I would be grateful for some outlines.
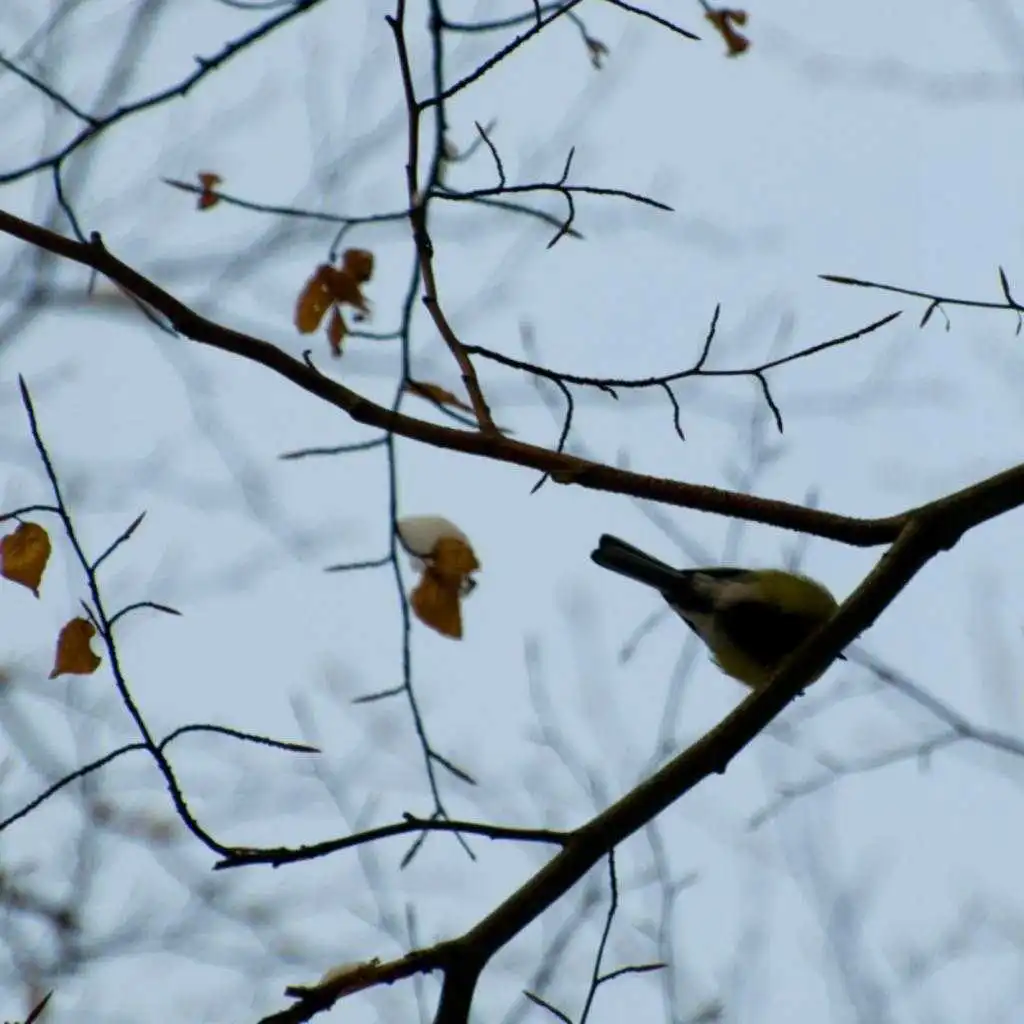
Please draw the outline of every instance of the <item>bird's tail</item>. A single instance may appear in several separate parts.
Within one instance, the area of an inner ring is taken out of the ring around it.
[[[591,558],[597,565],[636,581],[646,584],[662,592],[677,589],[684,578],[684,574],[650,555],[616,537],[606,534],[601,536],[598,546],[591,554]]]

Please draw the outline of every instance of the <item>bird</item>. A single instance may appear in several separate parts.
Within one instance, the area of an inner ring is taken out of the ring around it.
[[[805,575],[782,570],[723,567],[676,569],[617,537],[604,534],[590,557],[597,565],[659,591],[668,604],[706,645],[721,671],[755,690],[763,687],[771,680],[780,664],[837,611],[839,603],[825,586]]]

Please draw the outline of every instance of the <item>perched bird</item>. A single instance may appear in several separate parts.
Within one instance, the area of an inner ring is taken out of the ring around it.
[[[676,569],[612,535],[603,535],[590,558],[598,565],[658,590],[669,605],[704,642],[722,671],[755,689],[767,684],[782,661],[836,612],[839,604],[824,586],[805,576],[781,570],[726,568]]]

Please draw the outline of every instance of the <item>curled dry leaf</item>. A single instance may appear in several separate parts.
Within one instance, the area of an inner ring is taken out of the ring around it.
[[[461,639],[463,632],[461,600],[475,588],[474,574],[481,566],[465,534],[443,516],[406,517],[398,523],[399,537],[413,558],[414,566],[422,570],[422,576],[410,596],[411,607],[420,620],[443,635],[455,639]]]
[[[62,629],[58,638],[55,662],[49,677],[52,679],[62,674],[93,674],[102,660],[90,649],[90,641],[96,633],[95,627],[88,619],[77,617],[70,620]]]
[[[744,9],[709,9],[704,17],[712,24],[726,43],[728,57],[737,57],[750,48],[750,41],[737,30],[736,26],[743,26],[747,23],[748,14]]]
[[[324,270],[326,286],[333,301],[340,305],[350,305],[366,316],[369,312],[368,303],[361,291],[362,281],[346,270],[325,266]]]
[[[201,210],[210,208],[218,202],[220,198],[213,190],[224,181],[219,174],[211,172],[199,172],[197,177],[202,189],[197,201],[197,208]]]
[[[328,323],[327,334],[332,355],[339,358],[342,354],[344,338],[348,332],[347,325],[336,305],[332,310],[331,316]]]
[[[360,249],[348,249],[342,255],[342,272],[350,276],[359,284],[367,283],[372,276],[374,264],[374,257],[371,251]]]
[[[450,391],[436,384],[407,379],[403,387],[404,391],[424,398],[438,405],[456,408],[470,414],[476,419],[476,410],[468,403]],[[497,430],[502,434],[507,435],[514,433],[509,429],[498,425]]]
[[[473,407],[450,391],[436,384],[407,379],[404,385],[404,391],[422,397],[441,405],[450,406],[472,413],[474,412]]]
[[[463,635],[460,598],[459,591],[443,584],[428,568],[410,595],[410,604],[417,617],[424,623],[444,636],[454,639],[461,639]]]
[[[13,533],[6,535],[0,542],[0,575],[28,587],[38,598],[41,579],[51,552],[51,543],[45,528],[33,522],[21,522]]]
[[[343,254],[340,268],[325,263],[318,266],[303,288],[296,303],[295,324],[300,333],[311,333],[319,327],[327,311],[332,310],[327,327],[328,339],[333,355],[341,356],[343,341],[348,332],[348,327],[340,309],[344,304],[356,309],[356,321],[370,316],[370,306],[361,289],[373,274],[374,255],[366,249],[348,249]]]
[[[334,301],[327,276],[334,272],[334,268],[322,263],[306,283],[299,297],[295,312],[295,324],[300,333],[311,333],[318,328],[325,313]]]

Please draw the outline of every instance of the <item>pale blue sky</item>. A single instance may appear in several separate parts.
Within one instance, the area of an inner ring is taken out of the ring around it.
[[[581,6],[588,30],[611,47],[606,69],[595,73],[571,24],[557,25],[450,105],[452,140],[464,147],[489,120],[511,181],[555,178],[575,145],[574,182],[636,189],[672,204],[673,214],[581,197],[576,222],[588,238],[547,248],[548,228],[457,206],[436,208],[434,230],[441,298],[462,340],[521,356],[520,323],[529,322],[545,364],[580,373],[636,376],[689,366],[719,301],[722,326],[710,365],[736,368],[852,330],[898,308],[908,312],[883,332],[770,375],[787,431],[754,430],[775,455],[753,484],[755,492],[870,517],[925,501],[1020,460],[1022,350],[1013,319],[954,309],[918,330],[923,305],[818,281],[819,273],[848,274],[975,298],[998,298],[997,265],[1022,281],[1019,116],[1024,52],[1003,20],[1008,3],[825,4],[749,3],[751,52],[730,61],[692,3],[651,7],[706,36],[692,44],[603,4]],[[321,566],[385,553],[387,513],[382,454],[287,463],[276,455],[299,446],[363,440],[369,433],[260,368],[162,336],[128,308],[112,316],[83,299],[85,272],[63,268],[63,291],[4,352],[4,508],[46,497],[14,388],[24,374],[87,541],[97,551],[143,508],[148,519],[108,575],[112,604],[148,597],[180,606],[183,618],[138,617],[122,634],[126,672],[156,732],[194,719],[297,738],[296,701],[313,709],[326,766],[342,778],[348,824],[311,773],[284,754],[183,746],[177,764],[198,813],[225,842],[298,842],[343,834],[371,799],[370,824],[432,809],[407,709],[400,701],[353,708],[347,699],[400,681],[394,589],[386,569],[341,578]],[[997,1020],[1021,993],[1020,765],[967,746],[840,781],[751,832],[746,822],[784,786],[817,776],[820,758],[843,760],[900,747],[937,731],[933,721],[848,666],[834,668],[776,728],[659,822],[674,877],[696,876],[672,918],[678,1007],[684,1021],[717,998],[735,1023]],[[614,531],[682,565],[687,558],[630,500],[549,484],[532,497],[533,473],[401,442],[399,460],[401,512],[446,514],[468,533],[483,564],[461,645],[414,629],[415,686],[436,748],[480,779],[476,790],[442,778],[451,813],[518,824],[578,824],[595,805],[538,739],[523,638],[541,647],[549,717],[612,800],[648,769],[685,631],[665,620],[623,666],[617,651],[657,602],[587,560],[598,534]],[[291,328],[293,298],[332,240],[330,225],[294,225],[225,206],[199,215],[192,199],[159,181],[215,169],[239,198],[358,214],[402,207],[403,134],[397,74],[382,5],[329,3],[209,79],[185,101],[118,127],[97,145],[75,209],[117,254],[223,322],[269,339],[296,355],[311,344],[319,367],[386,401],[398,362],[393,343],[352,340],[342,362]],[[289,948],[259,980],[155,950],[104,962],[58,989],[56,1011],[158,1021],[183,989],[195,1020],[252,1020],[282,1006],[281,990],[343,960],[400,955],[354,853],[316,863],[211,877],[283,905]],[[862,643],[973,722],[1021,737],[1020,515],[985,526],[927,568]],[[751,380],[698,380],[677,387],[687,442],[678,440],[662,393],[619,401],[580,393],[573,443],[642,471],[729,487],[748,461],[760,397]],[[421,941],[451,936],[494,907],[538,862],[539,852],[475,842],[476,864],[441,836],[403,873],[400,842],[379,849],[390,911],[414,903]],[[53,716],[54,744],[68,743],[62,710],[43,699],[57,685],[110,705],[110,676],[50,684],[51,637],[82,594],[60,545],[40,602],[0,587],[24,713]],[[137,69],[133,97],[176,80],[257,17],[198,0],[177,0]],[[91,96],[125,17],[118,5],[89,3],[66,25],[59,84],[77,98]],[[659,959],[645,925],[658,915],[657,891],[637,887],[652,850],[638,837],[621,850],[622,901],[605,966]],[[479,994],[479,1017],[499,1020],[532,978],[545,934],[575,906],[576,893],[495,961]],[[528,378],[481,363],[495,418],[527,440],[553,443],[559,429]],[[375,251],[374,329],[394,327],[411,257],[402,228],[356,229],[348,241]],[[700,654],[677,711],[674,735],[680,746],[712,726],[742,695]],[[17,110],[0,172],[38,154],[44,109],[7,75],[0,77],[0,110]],[[668,1019],[658,979],[644,975],[603,989],[591,1020]],[[125,866],[97,913],[111,922],[166,879],[142,851],[116,848]],[[879,554],[814,541],[802,565],[845,597]],[[584,928],[548,996],[575,1016],[584,994],[603,909]],[[911,953],[932,954],[972,904],[982,908],[966,954],[914,983],[899,974]],[[66,825],[68,804],[10,830],[4,858],[39,858]],[[459,374],[424,314],[414,329],[413,373],[454,389]],[[410,984],[340,1006],[336,1018],[418,1020]],[[704,514],[662,509],[660,514],[717,560],[729,541],[730,523]],[[737,560],[764,566],[784,561],[795,538],[754,526],[733,543]],[[170,813],[155,782],[133,762],[107,776],[117,799]],[[850,901],[862,941],[853,953],[832,948],[827,917],[836,898]],[[502,36],[464,39],[448,61],[451,76],[474,67]],[[0,19],[0,52],[12,55],[37,22],[26,4],[20,18]],[[484,154],[450,172],[456,188],[492,185],[494,169]],[[0,189],[2,207],[38,217],[41,204],[24,183]],[[14,766],[5,811],[38,788]],[[123,741],[100,728],[68,762]],[[837,955],[861,983],[855,999],[834,970]],[[24,246],[2,242],[5,262],[28,258]]]

